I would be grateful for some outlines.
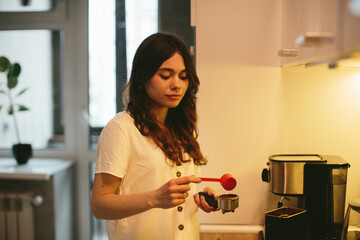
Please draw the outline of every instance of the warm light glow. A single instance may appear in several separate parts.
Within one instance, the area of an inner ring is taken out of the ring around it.
[[[353,53],[350,58],[342,60],[341,59],[338,63],[338,68],[343,69],[349,69],[349,68],[353,69],[358,68],[360,73],[360,52],[355,52],[357,53]]]
[[[356,85],[356,86],[360,88],[360,69],[359,72],[354,74],[354,82]]]

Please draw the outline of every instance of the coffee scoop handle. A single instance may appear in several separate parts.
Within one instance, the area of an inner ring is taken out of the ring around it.
[[[202,192],[197,193],[200,195],[198,196],[204,196],[205,199],[208,204],[216,209],[218,208],[218,202],[217,200],[214,196],[208,195],[209,194]]]
[[[212,178],[200,177],[199,179],[202,181],[217,182],[221,182],[221,178]]]

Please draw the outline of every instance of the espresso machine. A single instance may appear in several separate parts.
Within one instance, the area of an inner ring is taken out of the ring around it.
[[[301,221],[296,224],[296,218],[300,218],[299,214],[295,214],[293,219],[288,219],[288,214],[284,214],[285,208],[280,208],[270,211],[266,214],[265,227],[272,224],[276,220],[279,227],[268,227],[268,231],[269,235],[276,236],[277,240],[286,239],[293,239],[288,236],[272,234],[277,231],[284,234],[283,229],[290,226],[283,226],[293,221],[295,229],[300,229],[299,232],[305,232],[303,239],[310,240],[325,240],[329,239],[340,240],[344,218],[347,171],[350,166],[348,163],[338,156],[313,154],[282,154],[278,155],[271,155],[267,164],[268,168],[263,169],[262,174],[262,180],[269,183],[269,187],[271,192],[284,198],[291,197],[297,198],[298,208],[295,212],[301,213]],[[282,212],[283,219],[274,219],[272,214],[276,212]],[[267,240],[276,239],[269,236]],[[295,231],[289,231],[294,234]],[[294,208],[290,211],[294,212]]]

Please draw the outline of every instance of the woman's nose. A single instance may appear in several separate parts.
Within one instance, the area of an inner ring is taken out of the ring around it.
[[[180,77],[175,76],[171,79],[171,83],[170,87],[172,90],[179,89],[181,86],[181,82],[179,78]]]

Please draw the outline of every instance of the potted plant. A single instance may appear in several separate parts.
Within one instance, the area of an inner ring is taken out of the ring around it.
[[[14,93],[18,84],[18,78],[21,72],[21,67],[19,63],[12,63],[4,56],[0,56],[0,72],[6,73],[6,84],[0,82],[0,94],[5,94],[8,98],[7,107],[6,104],[0,105],[0,113],[5,107],[8,114],[13,118],[16,135],[17,139],[17,143],[12,146],[13,155],[16,160],[18,164],[25,164],[31,158],[32,154],[32,148],[31,144],[27,144],[21,143],[20,135],[19,130],[16,113],[30,110],[25,106],[21,104],[17,104],[14,100],[18,97],[26,92],[27,88],[21,90]]]

